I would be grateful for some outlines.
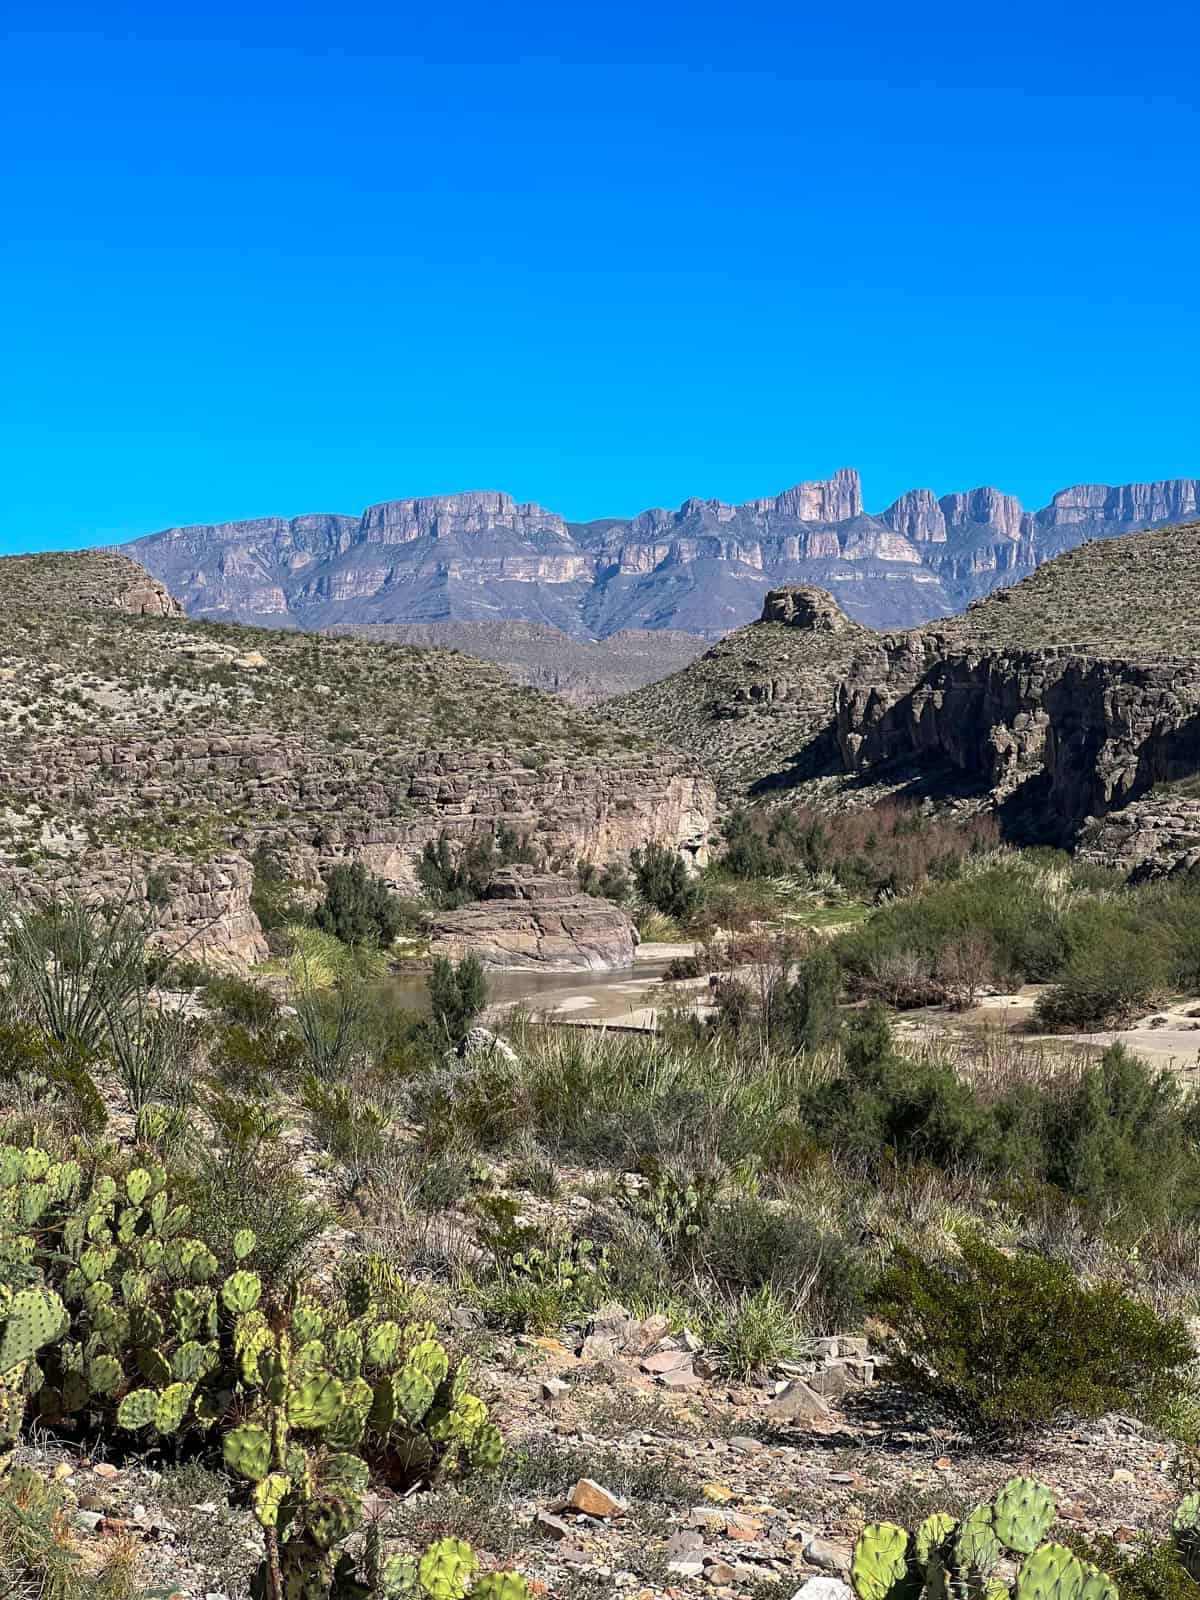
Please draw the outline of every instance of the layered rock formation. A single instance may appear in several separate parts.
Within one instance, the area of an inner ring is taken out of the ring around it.
[[[858,654],[876,637],[848,617],[831,594],[813,586],[795,585],[767,591],[758,622],[729,634],[693,663],[670,677],[608,703],[610,713],[625,724],[671,740],[700,757],[728,802],[782,795],[841,770],[832,724],[836,687]]]
[[[577,892],[572,883],[525,865],[500,869],[482,899],[459,909],[439,914],[431,925],[431,950],[455,960],[474,954],[487,968],[514,969],[526,968],[559,971],[601,971],[631,967],[638,936],[627,915],[608,901]]]
[[[1119,486],[1081,485],[1059,491],[1042,511],[1025,511],[1014,497],[990,486],[936,497],[930,489],[911,490],[877,515],[865,514],[858,474],[845,468],[829,479],[801,483],[781,494],[734,504],[692,497],[675,510],[650,509],[637,516],[570,524],[554,512],[492,491],[382,502],[358,516],[320,515],[169,529],[123,546],[182,598],[190,615],[311,629],[341,624],[523,621],[556,626],[574,637],[604,639],[624,629],[675,629],[714,639],[757,617],[765,588],[798,581],[830,589],[851,618],[877,628],[911,627],[950,614],[1084,540],[1181,520],[1198,512],[1200,479]]]
[[[0,818],[0,882],[63,887],[92,896],[156,881],[164,938],[245,961],[262,954],[261,932],[250,908],[251,857],[263,849],[291,876],[313,885],[333,859],[358,859],[401,889],[416,889],[415,866],[426,843],[505,831],[529,838],[544,858],[608,863],[653,838],[705,861],[715,800],[712,784],[692,760],[585,716],[561,701],[518,686],[496,668],[468,656],[295,633],[203,628],[149,605],[145,577],[121,561],[122,586],[112,586],[112,556],[0,561],[0,768],[5,796]]]
[[[1200,771],[1200,618],[1192,600],[1200,558],[1200,523],[1090,545],[1052,562],[1016,588],[996,594],[945,626],[879,640],[857,658],[837,690],[837,733],[845,769],[859,775],[896,768],[929,773],[941,765],[958,774],[963,785],[1009,812],[1017,836],[1072,843],[1089,819],[1104,817],[1162,785],[1192,778]]]

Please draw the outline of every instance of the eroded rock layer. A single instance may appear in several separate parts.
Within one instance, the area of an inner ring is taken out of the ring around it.
[[[529,968],[560,971],[599,971],[631,967],[638,936],[628,916],[611,902],[578,892],[571,882],[524,865],[499,870],[481,901],[438,915],[431,928],[432,952],[458,960],[473,954],[488,968]]]

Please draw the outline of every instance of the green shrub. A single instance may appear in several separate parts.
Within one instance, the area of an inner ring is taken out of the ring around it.
[[[370,876],[361,862],[338,863],[327,875],[324,901],[312,915],[316,927],[351,946],[367,945],[386,950],[392,945],[405,923],[404,911],[397,898],[380,879]]]
[[[487,1004],[487,990],[483,967],[477,957],[463,957],[456,965],[444,957],[435,957],[428,981],[434,1032],[454,1046],[461,1043]]]
[[[654,910],[685,924],[699,908],[703,899],[703,886],[691,873],[682,853],[652,841],[643,848],[633,850],[630,859],[637,892]]]
[[[280,1004],[271,992],[260,984],[232,975],[208,975],[203,987],[204,1003],[229,1023],[241,1025],[248,1029],[257,1030],[277,1026],[280,1018]]]
[[[1067,1529],[1062,1534],[1063,1542],[1082,1560],[1091,1562],[1112,1578],[1120,1600],[1200,1600],[1200,1586],[1182,1564],[1174,1541],[1170,1538],[1156,1539],[1149,1535],[1143,1535],[1131,1553],[1106,1534],[1095,1533],[1089,1536]]]
[[[1070,959],[1054,984],[1037,997],[1034,1013],[1036,1023],[1048,1032],[1091,1031],[1122,1026],[1150,1007],[1167,981],[1168,959],[1159,941],[1149,941],[1143,928],[1136,927],[1106,929]]]
[[[1091,1418],[1116,1409],[1153,1421],[1178,1394],[1196,1354],[1183,1323],[1162,1318],[1109,1283],[1085,1288],[1065,1264],[1038,1257],[1003,1254],[975,1235],[963,1233],[960,1260],[946,1266],[924,1260],[905,1246],[898,1246],[874,1296],[873,1307],[892,1329],[890,1352],[893,1376],[912,1390],[930,1394],[972,1424],[1016,1430],[1043,1423],[1063,1412]]]
[[[827,945],[818,945],[773,985],[769,994],[766,1017],[770,1037],[786,1047],[811,1051],[828,1047],[837,1037],[840,1024],[838,1002],[841,986],[841,972],[836,958]]]
[[[1198,1105],[1187,1096],[1173,1072],[1155,1070],[1117,1043],[1080,1077],[1075,1090],[1058,1103],[1048,1133],[1047,1179],[1095,1213],[1125,1214],[1131,1225],[1158,1215],[1195,1215],[1200,1205],[1200,1164],[1196,1144]]]

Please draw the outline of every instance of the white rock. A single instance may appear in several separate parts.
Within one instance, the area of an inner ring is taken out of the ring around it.
[[[808,1579],[792,1596],[792,1600],[853,1600],[853,1592],[848,1584],[837,1578],[825,1576],[815,1576]]]

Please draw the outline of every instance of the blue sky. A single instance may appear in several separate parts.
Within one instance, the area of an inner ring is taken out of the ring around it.
[[[991,481],[1036,505],[1066,482],[1200,475],[1200,149],[1195,69],[1200,27],[1192,5],[934,5],[674,4],[410,6],[372,3],[16,4],[5,49],[6,244],[0,255],[6,362],[0,545],[9,550],[119,539],[174,523],[359,508],[381,498],[491,486],[580,518],[631,513],[693,494],[739,500],[856,464],[873,510],[917,484],[943,492]]]

